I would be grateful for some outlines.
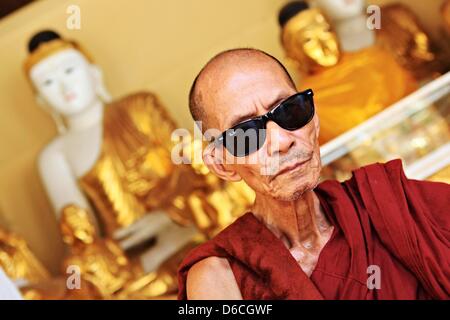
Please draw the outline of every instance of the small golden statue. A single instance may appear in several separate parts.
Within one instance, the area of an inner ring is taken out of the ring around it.
[[[25,240],[19,236],[8,232],[0,228],[0,266],[11,279],[17,284],[24,299],[30,300],[77,299],[97,299],[101,297],[96,290],[88,283],[82,282],[82,288],[79,290],[69,290],[66,285],[66,280],[62,277],[51,277],[49,273],[46,269],[30,250]]]
[[[153,272],[146,275],[139,268],[133,267],[123,251],[114,240],[107,238],[99,238],[86,210],[70,205],[63,209],[60,225],[63,241],[68,247],[69,252],[63,262],[63,273],[71,267],[78,268],[81,278],[96,287],[103,299],[148,299],[170,293],[176,293],[177,286],[174,275],[167,271],[170,270],[176,274],[176,264],[170,267],[166,265],[157,272]]]
[[[339,45],[336,35],[324,14],[317,8],[310,8],[306,2],[300,1],[295,1],[287,4],[280,12],[279,19],[282,28],[281,41],[287,57],[295,63],[303,76],[299,80],[299,89],[306,88],[313,88],[316,94],[317,112],[321,118],[320,143],[325,143],[366,120],[414,90],[418,85],[410,73],[403,69],[389,53],[378,46],[371,46],[350,52],[342,52]]]
[[[8,276],[11,279],[23,285],[41,282],[50,279],[50,274],[42,264],[30,250],[25,240],[17,235],[7,232],[0,227],[0,265]]]
[[[320,10],[316,8],[309,8],[309,5],[303,1],[293,1],[284,6],[279,13],[279,23],[282,28],[281,37],[281,42],[290,63],[295,65],[302,75],[316,74],[326,69],[337,65],[341,57],[341,54],[336,34],[331,30],[331,26]]]
[[[381,10],[381,28],[377,30],[377,40],[379,44],[393,53],[399,63],[405,68],[414,74],[418,80],[436,77],[448,68],[448,61],[445,66],[445,59],[433,43],[417,17],[406,5],[399,3],[393,3],[388,5],[383,6]]]

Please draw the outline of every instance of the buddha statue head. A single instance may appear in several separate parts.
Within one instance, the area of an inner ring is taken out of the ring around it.
[[[63,131],[63,119],[81,113],[99,101],[108,102],[110,98],[103,84],[101,70],[93,62],[90,56],[74,41],[62,39],[55,31],[46,30],[39,32],[32,37],[28,44],[29,54],[24,64],[25,72],[33,87],[38,104],[47,107],[57,123],[59,131]]]
[[[300,70],[304,73],[314,73],[324,68],[333,66],[338,63],[340,56],[340,50],[336,34],[332,31],[331,26],[320,10],[316,8],[310,8],[306,2],[302,1],[293,1],[284,6],[280,11],[279,16],[279,23],[282,29],[281,38],[282,44],[288,57],[296,62]]]
[[[88,245],[94,243],[96,237],[96,233],[95,228],[93,224],[90,220],[88,212],[85,210],[73,205],[68,205],[63,209],[62,214],[60,220],[60,227],[63,240],[64,243],[72,247],[76,245]]]
[[[327,17],[333,21],[337,21],[344,20],[357,16],[361,15],[363,13],[366,6],[365,0],[316,0],[317,4],[323,11],[327,16]]]

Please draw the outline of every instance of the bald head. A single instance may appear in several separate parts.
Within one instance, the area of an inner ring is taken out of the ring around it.
[[[192,117],[196,121],[202,121],[202,130],[204,131],[214,123],[218,128],[217,119],[222,114],[216,104],[220,99],[223,103],[225,93],[234,95],[233,91],[237,94],[241,86],[246,84],[242,81],[232,81],[242,74],[247,74],[256,73],[254,78],[246,82],[253,81],[258,81],[257,73],[261,74],[260,70],[265,70],[274,77],[279,77],[281,81],[286,83],[291,87],[295,89],[295,85],[291,77],[286,69],[279,60],[269,54],[257,49],[245,48],[239,48],[221,52],[212,58],[201,70],[195,79],[192,85],[189,96],[189,106]],[[234,87],[235,90],[224,90],[224,87]]]

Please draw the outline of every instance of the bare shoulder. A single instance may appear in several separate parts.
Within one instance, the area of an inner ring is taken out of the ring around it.
[[[191,267],[188,273],[187,280],[187,295],[190,300],[218,299],[225,300],[236,300],[243,299],[230,265],[227,259],[218,257],[208,257],[198,262]]]

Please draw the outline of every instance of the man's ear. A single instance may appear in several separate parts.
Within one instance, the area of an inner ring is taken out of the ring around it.
[[[213,144],[209,144],[204,150],[202,156],[203,156],[203,160],[207,167],[212,172],[220,178],[227,181],[232,181],[236,182],[242,180],[241,176],[233,169],[233,166],[224,164],[224,156],[223,152],[219,151]]]

